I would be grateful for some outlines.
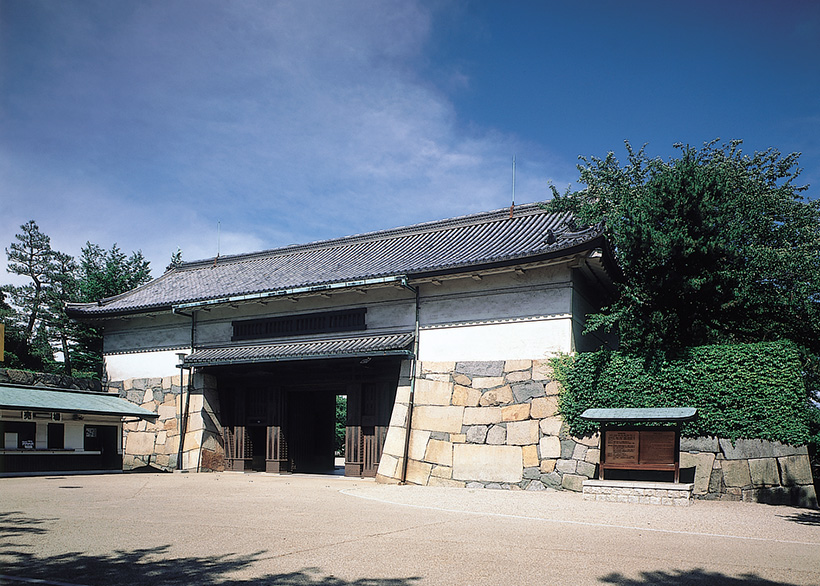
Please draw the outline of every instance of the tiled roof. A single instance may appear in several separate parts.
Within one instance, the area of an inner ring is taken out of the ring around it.
[[[104,393],[96,393],[64,389],[46,389],[24,386],[12,386],[0,385],[0,407],[7,409],[18,409],[26,411],[39,411],[120,416],[137,417],[148,420],[153,420],[157,418],[157,414],[129,402],[115,395]]]
[[[199,349],[185,358],[185,364],[198,366],[249,363],[263,361],[313,359],[333,357],[335,358],[353,356],[359,357],[373,355],[410,354],[409,346],[413,340],[413,334],[394,334],[377,336],[299,342],[291,343]]]
[[[298,288],[320,286],[366,279],[401,276],[415,277],[459,272],[478,268],[560,256],[575,250],[582,250],[600,246],[602,231],[597,227],[576,230],[568,213],[548,213],[538,203],[515,207],[514,217],[505,209],[405,227],[253,253],[185,263],[137,289],[93,304],[69,304],[68,313],[75,317],[103,317],[165,309],[179,304]]]

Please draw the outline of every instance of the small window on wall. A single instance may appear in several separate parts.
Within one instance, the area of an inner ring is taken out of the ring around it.
[[[36,438],[36,424],[24,422],[2,422],[0,425],[0,434],[3,439],[3,448],[8,450],[11,449],[34,449]]]
[[[48,449],[64,449],[64,440],[65,436],[64,429],[64,424],[60,423],[50,423],[48,426]]]

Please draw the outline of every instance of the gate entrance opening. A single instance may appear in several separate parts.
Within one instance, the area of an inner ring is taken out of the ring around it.
[[[337,395],[347,397],[344,436],[344,475],[349,476],[375,476],[387,432],[398,383],[401,359],[394,357],[380,357],[367,360],[355,359],[318,360],[235,366],[207,367],[205,371],[216,376],[220,403],[219,423],[223,435],[226,470],[333,474],[336,466],[336,421]]]

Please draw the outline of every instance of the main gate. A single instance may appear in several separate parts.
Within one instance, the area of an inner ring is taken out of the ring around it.
[[[359,360],[329,360],[249,366],[240,370],[235,367],[216,367],[211,372],[217,376],[220,405],[220,420],[224,445],[226,470],[248,471],[329,473],[334,469],[334,440],[335,396],[347,395],[347,405],[344,473],[348,476],[375,476],[379,463],[393,407],[401,361],[394,358],[382,358],[363,362]]]

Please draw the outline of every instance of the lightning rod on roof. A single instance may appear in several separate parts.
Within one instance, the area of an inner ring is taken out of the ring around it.
[[[515,197],[515,154],[512,159],[512,194],[510,210],[510,219],[514,218],[513,217],[514,205]]]

